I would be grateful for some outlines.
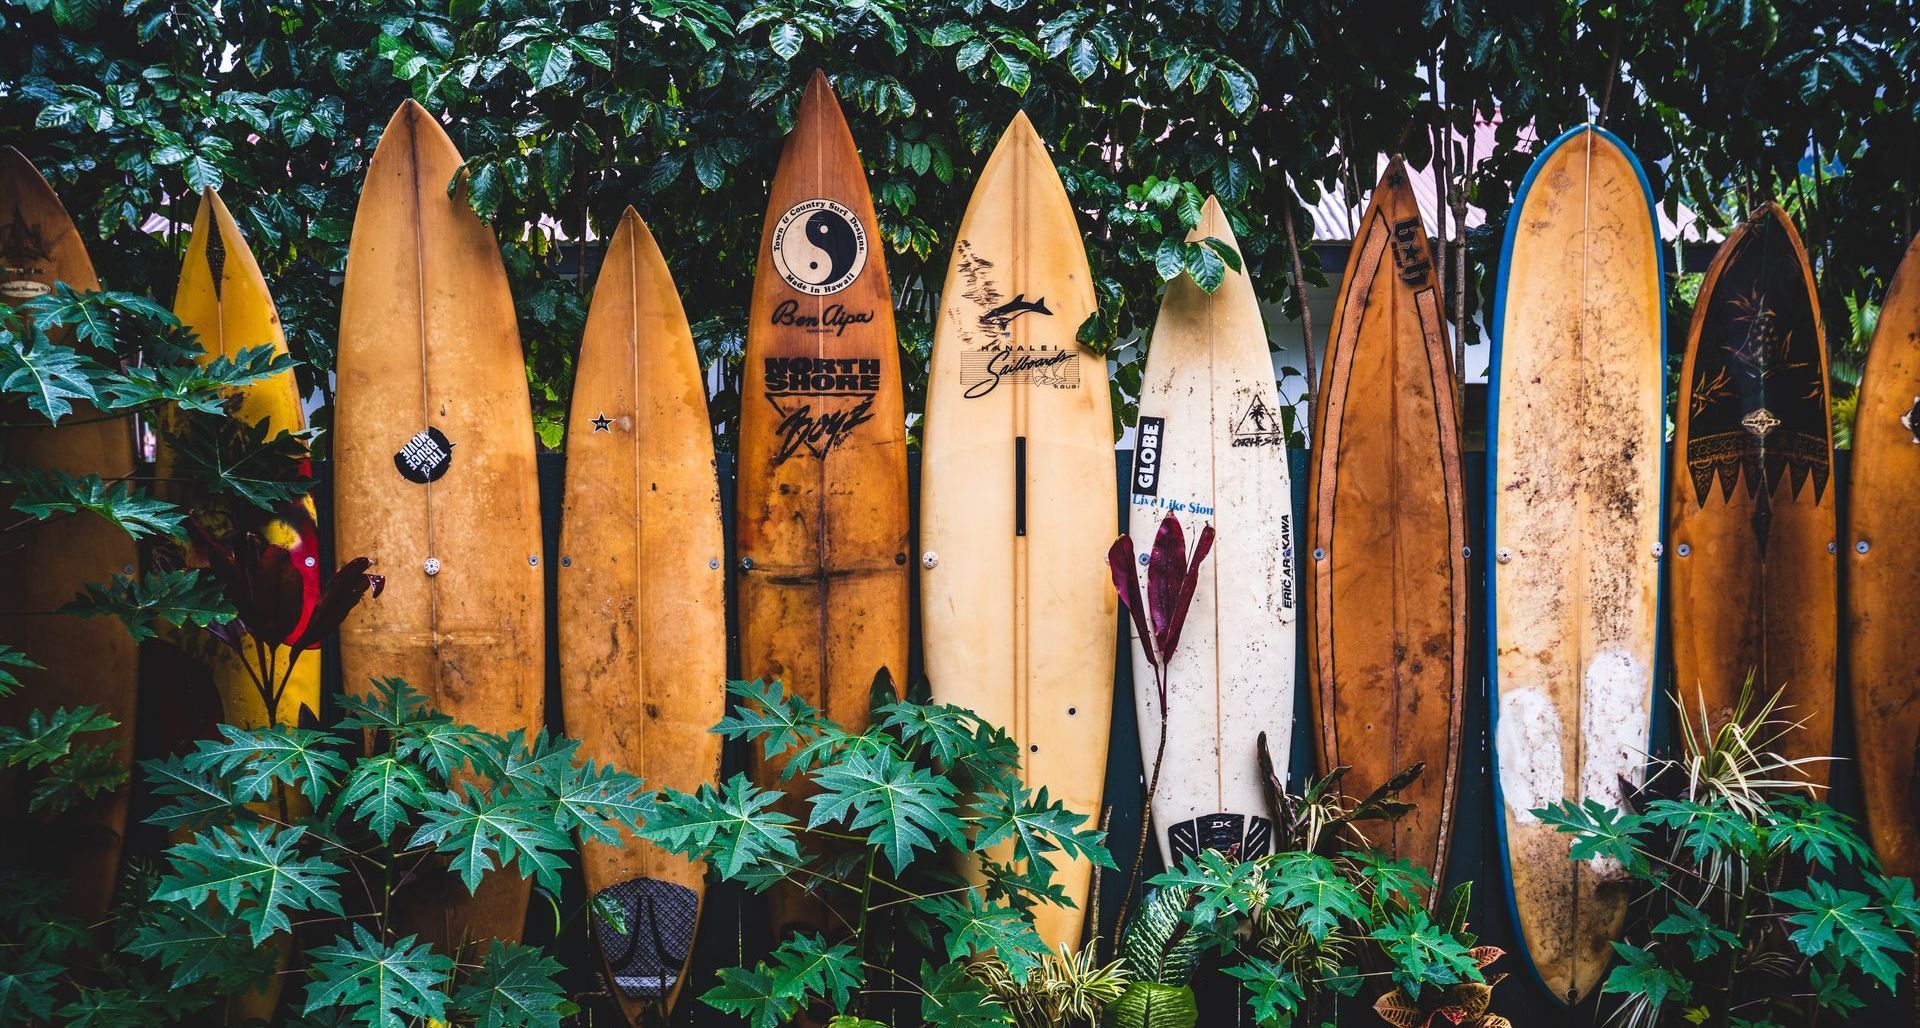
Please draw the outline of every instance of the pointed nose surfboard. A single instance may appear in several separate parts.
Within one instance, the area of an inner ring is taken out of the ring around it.
[[[1342,790],[1363,797],[1414,763],[1424,763],[1424,773],[1399,796],[1417,807],[1398,821],[1363,827],[1378,847],[1444,878],[1450,845],[1466,678],[1468,575],[1459,428],[1445,319],[1424,226],[1403,163],[1394,160],[1375,189],[1348,258],[1319,391],[1310,506],[1313,544],[1310,552],[1313,664],[1322,771],[1349,766]]]
[[[375,676],[401,676],[453,719],[495,732],[535,731],[543,724],[544,584],[531,409],[513,305],[495,237],[468,205],[464,191],[447,192],[463,161],[437,120],[410,100],[389,121],[370,164],[355,218],[342,299],[334,437],[336,553],[343,559],[367,555],[386,580],[385,594],[354,609],[341,629],[342,675],[348,691],[363,692]],[[399,919],[443,948],[521,938],[531,884],[509,871],[490,875],[474,896],[449,873],[419,880],[409,888]]]
[[[114,744],[120,761],[132,765],[137,684],[137,647],[117,618],[84,619],[56,612],[86,585],[136,573],[137,545],[123,530],[101,518],[83,515],[39,521],[9,535],[6,555],[0,558],[0,581],[7,583],[0,605],[0,642],[16,647],[43,669],[17,671],[23,689],[0,701],[0,714],[9,725],[23,723],[29,710],[95,705],[121,723],[117,729],[87,736],[89,743]],[[32,164],[14,148],[0,148],[0,303],[12,308],[49,292],[59,282],[84,293],[100,287],[80,236],[57,197]],[[68,881],[67,907],[77,916],[94,919],[108,908],[116,884],[127,815],[127,791],[123,789],[81,807],[57,823],[57,839],[35,821],[36,850],[59,857],[60,867],[47,869]],[[77,476],[96,475],[110,483],[131,476],[135,465],[131,418],[105,418],[81,400],[57,427],[15,427],[0,434],[8,464],[55,469]],[[26,796],[15,794],[13,776],[6,776],[0,794],[9,814],[25,815]],[[10,408],[0,412],[0,420],[39,426],[42,416]],[[15,490],[0,487],[0,510],[10,510]],[[52,340],[70,346],[74,340],[62,330]]]
[[[1156,841],[1168,866],[1211,848],[1248,860],[1273,852],[1272,825],[1257,756],[1257,737],[1264,731],[1276,766],[1286,768],[1294,713],[1296,587],[1290,475],[1279,398],[1259,304],[1245,270],[1230,270],[1212,294],[1185,275],[1169,284],[1155,325],[1139,400],[1140,436],[1131,477],[1129,530],[1137,554],[1150,553],[1163,517],[1179,517],[1190,550],[1206,524],[1217,530],[1209,560],[1204,562],[1168,676],[1167,745],[1152,810]],[[1152,667],[1136,638],[1132,651],[1144,767],[1151,771],[1163,729]],[[1189,241],[1217,240],[1238,251],[1237,239],[1219,202],[1209,196]]]
[[[1009,731],[1018,745],[1029,787],[1098,822],[1112,706],[1117,602],[1104,559],[1118,528],[1112,425],[1105,359],[1078,344],[1076,332],[1097,304],[1073,208],[1043,144],[1023,113],[1014,118],[983,170],[960,226],[937,317],[929,383],[921,501],[921,546],[928,552],[921,575],[925,666],[935,701],[963,706]],[[1092,866],[1078,859],[1056,862],[1056,880],[1076,906],[1039,905],[1034,912],[1040,936],[1050,946],[1080,946]]]
[[[685,313],[663,257],[643,220],[629,207],[607,245],[588,316],[571,405],[558,593],[562,704],[568,733],[581,741],[584,757],[642,776],[649,786],[692,792],[718,778],[721,740],[709,730],[725,713],[726,642],[724,549],[711,427],[699,363]],[[616,845],[582,839],[582,867],[588,891],[622,912],[624,931],[597,917],[593,924],[617,1000],[636,1025],[650,1008],[670,1008],[680,992],[704,891],[704,866],[629,837]]]
[[[1659,243],[1650,190],[1634,156],[1605,130],[1582,126],[1562,135],[1542,152],[1523,182],[1508,223],[1497,296],[1488,429],[1488,597],[1496,794],[1501,804],[1502,855],[1524,953],[1548,992],[1571,1004],[1595,991],[1608,967],[1612,942],[1623,924],[1630,886],[1615,868],[1568,860],[1569,839],[1530,812],[1564,800],[1620,804],[1622,779],[1638,780],[1647,748],[1657,661],[1663,468],[1664,314]]]
[[[905,427],[895,328],[881,239],[852,135],[824,75],[816,73],[807,86],[775,173],[758,256],[743,373],[736,526],[741,669],[746,679],[776,679],[852,732],[865,730],[873,679],[883,667],[903,684],[906,676],[909,589]],[[783,884],[769,894],[774,929],[838,932],[839,923],[814,896]],[[782,779],[779,761],[757,761],[754,782],[786,794],[780,810],[805,822],[811,810],[805,778]]]

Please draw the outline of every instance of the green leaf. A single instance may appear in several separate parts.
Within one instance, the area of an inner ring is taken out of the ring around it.
[[[791,61],[799,52],[804,42],[804,34],[800,28],[791,22],[782,22],[774,27],[770,33],[769,44],[774,53],[784,60]]]
[[[932,45],[938,47],[952,46],[975,37],[977,33],[973,27],[963,22],[956,21],[944,23],[935,29],[931,37]]]
[[[933,895],[914,901],[913,906],[937,921],[945,928],[944,944],[949,960],[964,962],[976,956],[996,956],[1016,981],[1025,981],[1029,972],[1039,966],[1039,955],[1049,950],[1037,932],[1030,915],[1005,904],[988,902],[979,889],[969,888],[958,894]]]
[[[1837,862],[1872,865],[1874,859],[1871,851],[1857,831],[1854,821],[1825,804],[1802,796],[1782,795],[1770,805],[1771,822],[1770,839],[1788,851],[1829,872],[1835,871]]]
[[[1068,52],[1068,69],[1077,81],[1084,82],[1088,79],[1099,69],[1101,61],[1100,55],[1092,39],[1087,37],[1081,37],[1073,42]]]
[[[556,827],[563,831],[579,831],[583,838],[591,838],[610,845],[620,845],[623,831],[637,833],[654,810],[654,797],[639,777],[616,769],[611,765],[597,766],[590,760],[569,772],[553,789],[556,808]]]
[[[1237,964],[1225,968],[1225,974],[1242,981],[1257,1024],[1262,1028],[1284,1028],[1291,1025],[1308,997],[1307,988],[1295,973],[1277,961],[1256,957],[1247,957]]]
[[[996,50],[992,53],[990,65],[1000,85],[1013,91],[1017,94],[1024,95],[1031,84],[1031,71],[1027,62],[1016,56]]]
[[[568,49],[549,40],[538,40],[528,44],[520,62],[532,81],[536,90],[544,90],[565,81],[574,64],[574,54]]]
[[[904,871],[918,851],[932,852],[941,840],[963,847],[967,844],[963,826],[954,813],[958,788],[949,779],[904,761],[885,749],[877,751],[851,751],[843,760],[821,767],[811,775],[822,790],[809,801],[814,807],[807,827],[816,828],[839,820],[854,832],[866,831],[869,844],[883,851],[896,875]]]
[[[459,791],[429,794],[423,824],[407,843],[408,848],[429,845],[452,857],[452,868],[472,892],[476,890],[486,873],[514,862],[522,878],[533,878],[544,890],[560,892],[559,872],[567,865],[563,854],[573,848],[570,838],[554,826],[555,816],[549,804],[500,789],[490,791],[468,781]]]
[[[24,765],[31,769],[68,756],[72,749],[74,735],[118,727],[119,722],[95,706],[87,705],[70,709],[58,708],[50,712],[37,709],[28,713],[24,726],[0,725],[0,755],[8,767]]]
[[[1739,937],[1716,924],[1697,908],[1687,903],[1678,903],[1670,913],[1650,930],[1652,934],[1680,936],[1695,961],[1705,961],[1721,950],[1739,946]]]
[[[39,334],[25,340],[6,329],[0,329],[0,392],[24,396],[28,408],[56,424],[73,411],[73,400],[96,401],[99,395],[90,377],[95,368],[75,350],[54,343]]]
[[[730,967],[719,971],[719,984],[701,995],[702,1002],[719,1011],[740,1016],[752,1028],[771,1028],[789,1022],[802,1007],[799,998],[778,994],[774,986],[772,974],[762,962],[752,968]]]
[[[1315,942],[1325,942],[1343,921],[1359,921],[1368,914],[1368,903],[1351,882],[1341,875],[1331,860],[1315,854],[1294,852],[1277,855],[1273,863],[1271,903],[1294,913],[1302,927]]]
[[[1128,985],[1125,992],[1108,1008],[1106,1023],[1113,1028],[1192,1028],[1197,1024],[1198,1012],[1194,993],[1190,985],[1171,985],[1154,982],[1136,981]],[[1229,968],[1228,973],[1232,973],[1238,968]]]
[[[743,774],[736,774],[719,788],[703,783],[694,795],[663,789],[658,799],[653,817],[641,827],[641,838],[694,859],[706,860],[723,879],[731,879],[762,865],[801,861],[793,828],[796,818],[769,809],[783,798],[781,793],[758,789]]]
[[[451,718],[432,709],[426,697],[399,677],[372,678],[372,692],[340,695],[335,699],[343,713],[338,725],[341,729],[375,731],[401,736],[429,725],[451,723]]]
[[[1825,880],[1809,880],[1806,888],[1773,892],[1768,895],[1796,912],[1785,915],[1787,923],[1796,927],[1787,937],[1808,958],[1830,954],[1868,973],[1891,991],[1903,969],[1889,954],[1910,954],[1913,947],[1890,927],[1883,912],[1871,906],[1868,895],[1851,890],[1840,889]]]
[[[317,482],[306,471],[312,431],[292,432],[274,431],[266,417],[250,425],[235,419],[189,418],[184,431],[163,433],[177,461],[176,474],[198,481],[214,496],[230,497],[268,512],[308,494]]]
[[[1162,282],[1171,282],[1186,271],[1186,255],[1183,241],[1176,238],[1167,238],[1160,243],[1154,253],[1154,266]]]
[[[484,777],[499,773],[498,755],[504,743],[500,737],[471,726],[458,724],[443,716],[409,725],[403,732],[396,732],[396,749],[403,759],[418,761],[445,780],[469,770]]]
[[[390,840],[394,832],[426,805],[426,794],[433,788],[417,765],[399,759],[390,753],[362,758],[354,764],[336,801],[341,808],[348,810],[353,818],[363,821],[383,841]]]
[[[965,965],[951,962],[936,967],[924,959],[919,967],[922,992],[921,1014],[925,1022],[938,1028],[985,1028],[1012,1024],[1012,1018],[980,982],[967,973]]]
[[[447,1019],[448,998],[444,991],[454,968],[453,960],[432,952],[427,943],[415,943],[416,936],[407,936],[390,945],[371,934],[363,925],[353,924],[351,937],[337,937],[334,944],[310,950],[312,983],[308,988],[304,1014],[335,1008],[346,1009],[358,1022],[383,1028],[405,1028],[417,1018]]]
[[[1662,965],[1658,958],[1650,951],[1626,943],[1614,942],[1613,948],[1623,961],[1612,969],[1602,987],[1602,993],[1640,997],[1648,1009],[1657,1013],[1668,1000],[1685,1003],[1691,996],[1692,982],[1685,976]]]
[[[1425,988],[1432,986],[1445,987],[1465,982],[1482,980],[1477,964],[1464,942],[1432,923],[1423,907],[1415,907],[1409,911],[1394,915],[1387,924],[1370,933],[1368,937],[1380,943],[1392,965],[1390,974],[1394,983],[1417,1002]]]
[[[1225,279],[1226,265],[1219,255],[1211,248],[1195,243],[1188,243],[1185,247],[1185,270],[1203,291],[1211,294],[1218,289]]]
[[[1569,800],[1531,811],[1541,822],[1573,837],[1569,855],[1571,860],[1607,860],[1615,862],[1630,874],[1638,874],[1646,867],[1647,861],[1640,848],[1641,836],[1647,825],[1646,816],[1629,814],[1590,798],[1577,801]]]
[[[983,852],[1004,842],[1012,842],[1012,860],[1030,863],[1047,853],[1061,851],[1070,857],[1083,857],[1104,868],[1116,867],[1104,844],[1104,833],[1082,827],[1090,821],[1087,815],[1068,810],[1062,802],[1050,800],[1045,786],[1034,796],[1023,787],[1010,794],[989,794],[978,798],[978,834],[973,844],[974,851]]]
[[[20,1024],[30,1023],[35,1018],[50,1018],[53,1014],[57,983],[64,970],[60,965],[9,948],[0,952],[0,1022]]]
[[[57,515],[86,512],[97,515],[138,540],[153,534],[177,538],[186,514],[176,506],[156,499],[124,481],[107,482],[92,474],[77,478],[57,469],[19,468],[7,470],[0,480],[19,487],[19,492],[12,504],[14,510],[42,521]]]
[[[768,759],[780,756],[788,750],[803,746],[836,727],[820,716],[820,711],[796,694],[788,693],[778,679],[771,681],[732,681],[727,684],[728,692],[737,699],[733,711],[716,725],[714,731],[726,738],[761,742],[761,753]],[[783,775],[789,777],[805,769],[798,760],[789,761]]]
[[[230,782],[216,776],[187,769],[185,757],[175,755],[163,759],[142,761],[142,769],[154,795],[167,801],[160,809],[146,818],[146,822],[170,830],[199,827],[216,818],[224,819],[237,815],[245,809]]]
[[[964,43],[956,53],[955,60],[956,71],[965,71],[981,63],[993,51],[989,41],[983,38],[973,38]]]
[[[1150,880],[1149,885],[1186,890],[1193,899],[1188,918],[1190,923],[1201,924],[1250,914],[1265,904],[1268,894],[1267,869],[1260,863],[1234,860],[1217,850],[1204,849],[1197,856],[1183,856],[1175,866]],[[1317,887],[1312,880],[1301,880],[1295,886],[1304,894],[1317,895]]]
[[[146,296],[125,292],[77,290],[61,281],[48,293],[20,306],[19,311],[29,317],[35,329],[49,335],[62,328],[71,329],[74,341],[83,347],[93,347],[107,352],[116,350],[116,319],[119,314],[128,315],[134,322],[148,322],[152,328],[163,329],[179,326],[178,320],[167,308]]]
[[[863,971],[860,958],[851,944],[841,943],[830,945],[819,934],[802,933],[787,936],[770,956],[773,989],[779,995],[796,995],[804,998],[819,998],[835,1009],[843,1009],[852,995],[863,983]]]
[[[254,801],[269,799],[277,784],[299,789],[312,804],[319,805],[348,767],[347,760],[331,749],[339,745],[337,738],[324,732],[279,723],[252,730],[224,724],[217,727],[222,739],[200,741],[185,763],[189,770],[231,779],[240,799]]]
[[[0,644],[0,697],[10,696],[19,691],[22,684],[15,671],[45,670],[43,666],[31,660],[21,650],[6,644]]]
[[[477,1028],[559,1028],[566,994],[554,978],[563,971],[561,964],[536,947],[495,940],[488,947],[479,970],[469,976],[453,996],[453,1006],[473,1018]]]
[[[116,741],[105,745],[83,745],[74,747],[66,757],[49,764],[30,793],[28,808],[30,813],[59,813],[117,790],[127,783],[129,772],[120,755],[120,743]]]
[[[100,391],[108,397],[105,406],[120,409],[166,402],[185,410],[217,415],[225,413],[232,391],[290,371],[296,362],[270,344],[245,348],[231,356],[221,355],[203,363],[134,365],[106,380]]]
[[[141,918],[125,948],[132,955],[155,961],[171,972],[171,987],[178,989],[208,980],[224,992],[239,992],[266,982],[277,969],[279,954],[276,948],[253,945],[245,922],[215,906],[189,906],[182,904],[150,904],[141,911]]]
[[[153,897],[157,901],[198,905],[210,899],[248,924],[255,946],[279,931],[291,931],[290,914],[317,910],[343,915],[336,878],[346,875],[346,869],[322,857],[301,857],[296,850],[307,829],[301,826],[285,828],[257,824],[205,831],[168,849],[167,858],[174,871],[160,880]]]

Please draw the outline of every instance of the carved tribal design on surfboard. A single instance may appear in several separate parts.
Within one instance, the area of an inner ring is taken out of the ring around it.
[[[1785,475],[1796,500],[1811,479],[1814,503],[1820,503],[1831,473],[1827,431],[1828,413],[1815,319],[1795,248],[1777,218],[1765,213],[1751,221],[1724,258],[1723,271],[1704,314],[1692,382],[1686,458],[1698,505],[1704,508],[1717,490],[1724,503],[1739,484],[1755,502],[1751,526],[1764,554],[1773,515],[1771,494]]]

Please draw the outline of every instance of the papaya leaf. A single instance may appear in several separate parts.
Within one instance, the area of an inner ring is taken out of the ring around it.
[[[388,945],[356,922],[349,936],[337,937],[332,944],[310,950],[312,984],[307,988],[306,1014],[340,1007],[358,1022],[380,1028],[404,1028],[423,1018],[446,1021],[449,1001],[444,989],[454,970],[453,961],[410,935]]]
[[[256,947],[277,932],[291,931],[290,914],[315,911],[343,914],[336,879],[347,873],[345,868],[325,858],[300,856],[298,845],[307,832],[304,826],[285,828],[251,823],[228,829],[214,828],[169,848],[166,855],[173,872],[160,880],[152,897],[157,901],[199,905],[210,900],[246,923]]]

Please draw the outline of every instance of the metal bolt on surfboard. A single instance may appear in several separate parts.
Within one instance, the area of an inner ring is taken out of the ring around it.
[[[718,569],[720,565],[720,561],[716,558],[712,558],[709,562],[710,569]]]
[[[1513,558],[1513,554],[1509,548],[1501,547],[1496,554],[1496,559],[1499,563],[1504,564],[1510,563]]]
[[[923,554],[921,561],[923,567],[930,570],[936,568],[939,562],[939,558],[936,552],[929,550]]]
[[[1691,552],[1691,545],[1686,543],[1681,543],[1677,548],[1677,555],[1683,558],[1689,556]]]
[[[1870,546],[1867,540],[1861,539],[1855,545],[1856,552],[1863,555],[1869,552]]]
[[[435,557],[428,557],[423,562],[422,569],[425,574],[430,577],[438,574],[441,568],[440,560]]]
[[[754,563],[751,557],[743,557],[740,561],[740,565],[743,570],[752,570],[754,567]]]

